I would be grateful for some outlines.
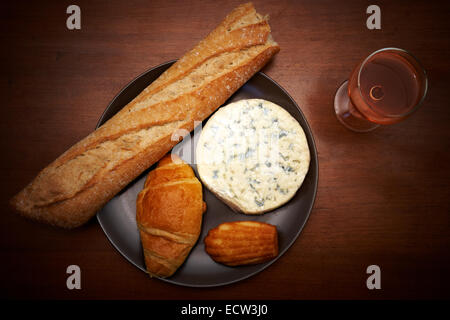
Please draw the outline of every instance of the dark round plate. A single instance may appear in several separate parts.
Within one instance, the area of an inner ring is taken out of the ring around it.
[[[259,98],[271,101],[285,108],[300,124],[305,131],[311,154],[310,168],[301,187],[292,200],[283,206],[271,212],[258,216],[252,216],[236,213],[227,206],[204,187],[204,199],[208,208],[203,217],[202,231],[198,241],[185,262],[171,278],[161,280],[175,284],[196,287],[208,287],[224,285],[239,281],[249,277],[265,269],[283,255],[299,235],[308,218],[313,206],[316,194],[318,182],[318,160],[316,148],[311,130],[302,112],[285,90],[263,73],[257,73],[224,104],[243,99]],[[252,220],[266,222],[277,226],[279,241],[279,254],[277,258],[265,263],[250,266],[228,267],[214,262],[204,250],[204,240],[209,230],[225,221]],[[140,238],[135,219],[136,201],[137,194],[142,190],[147,173],[153,166],[131,183],[97,213],[97,218],[103,230],[110,241],[119,252],[129,261],[141,270],[146,272]],[[99,120],[97,127],[104,123],[135,97],[175,61],[171,61],[153,68],[142,74],[127,85],[112,101]],[[176,146],[177,152],[184,160],[195,153],[196,134],[191,133],[191,139],[185,139]],[[191,164],[196,173],[196,165]]]

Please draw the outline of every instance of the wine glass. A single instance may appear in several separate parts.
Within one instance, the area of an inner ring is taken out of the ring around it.
[[[334,102],[335,113],[339,121],[349,129],[358,132],[369,132],[381,125],[393,124],[401,121],[418,109],[424,100],[427,92],[428,82],[425,70],[421,66],[417,59],[405,50],[397,48],[383,48],[372,53],[358,64],[350,76],[337,90]]]

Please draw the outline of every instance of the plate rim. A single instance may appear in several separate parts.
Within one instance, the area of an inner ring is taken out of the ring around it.
[[[314,207],[317,195],[319,179],[319,172],[318,153],[313,132],[306,117],[296,102],[289,93],[274,80],[263,72],[259,71],[249,79],[249,80],[257,74],[261,75],[267,80],[272,83],[286,95],[291,100],[303,119],[304,119],[307,130],[310,134],[312,146],[309,148],[313,150],[314,164],[314,168],[317,173],[314,178],[314,183],[313,198],[308,208],[305,220],[298,230],[295,235],[282,251],[280,251],[277,257],[267,262],[259,269],[241,277],[221,283],[211,284],[190,284],[177,282],[169,278],[153,277],[155,278],[171,284],[187,287],[198,288],[210,288],[228,285],[245,280],[263,271],[281,258],[299,237],[309,218]],[[102,113],[96,125],[95,129],[97,129],[105,122],[104,119],[111,106],[120,95],[136,81],[148,73],[166,65],[170,65],[177,61],[177,59],[172,59],[150,68],[140,74],[127,83],[114,97]],[[108,240],[119,253],[130,263],[148,275],[147,270],[138,265],[133,261],[118,248],[106,230],[98,213],[102,211],[103,207],[96,213],[96,218],[103,232],[106,236]]]

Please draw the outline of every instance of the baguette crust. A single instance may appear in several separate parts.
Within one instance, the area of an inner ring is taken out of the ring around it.
[[[181,129],[192,131],[194,127],[194,121],[202,121],[221,105],[241,86],[270,60],[279,50],[279,46],[272,40],[267,19],[257,14],[251,4],[245,4],[237,8],[225,18],[223,22],[203,40],[157,79],[112,118],[95,131],[69,149],[47,167],[40,172],[35,179],[11,200],[11,206],[24,216],[54,225],[67,228],[74,228],[88,221],[105,204],[116,194],[146,169],[156,162],[178,142],[171,139],[173,133]]]

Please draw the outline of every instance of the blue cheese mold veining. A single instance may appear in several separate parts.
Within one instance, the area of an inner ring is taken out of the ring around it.
[[[305,134],[299,123],[283,108],[271,102],[260,99],[249,99],[235,102],[221,108],[209,119],[203,130],[199,139],[196,152],[197,166],[200,178],[207,188],[224,201],[235,210],[248,214],[260,214],[274,209],[288,202],[295,194],[303,182],[309,168],[310,154]]]

